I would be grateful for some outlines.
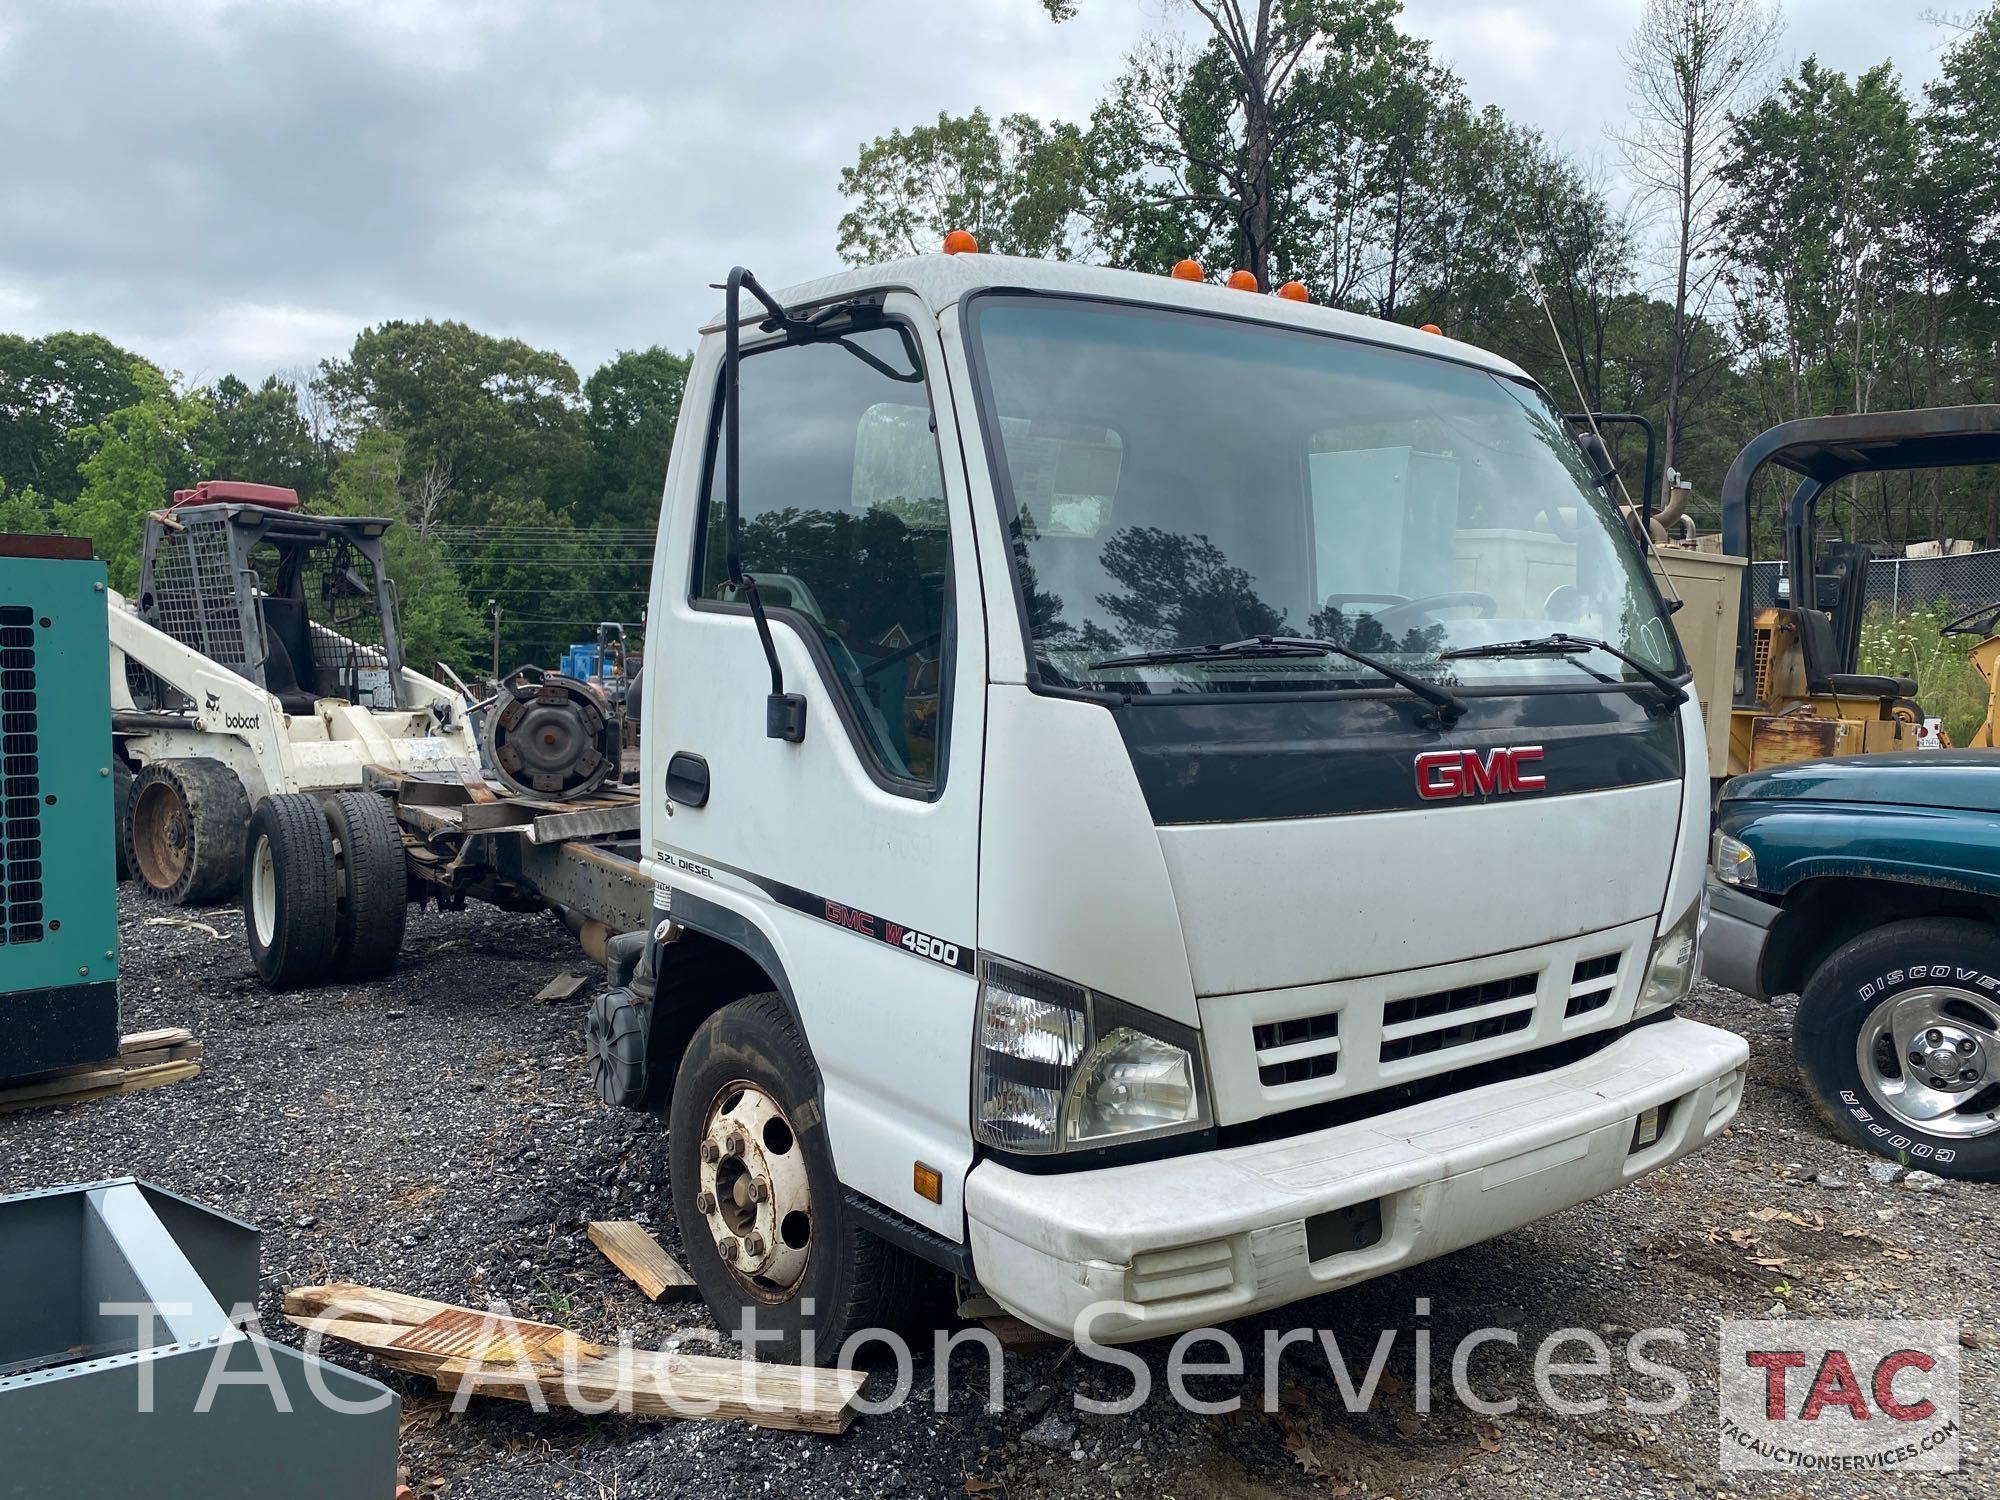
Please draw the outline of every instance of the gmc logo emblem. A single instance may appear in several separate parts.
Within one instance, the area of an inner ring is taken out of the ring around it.
[[[1415,758],[1417,786],[1421,798],[1433,800],[1545,790],[1545,776],[1528,769],[1543,759],[1543,747],[1536,745],[1493,749],[1484,753],[1470,749],[1428,751]]]

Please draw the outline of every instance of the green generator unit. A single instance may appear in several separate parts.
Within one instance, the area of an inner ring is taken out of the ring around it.
[[[114,1057],[119,1046],[116,880],[106,569],[80,537],[0,535],[0,1078],[12,1078]]]

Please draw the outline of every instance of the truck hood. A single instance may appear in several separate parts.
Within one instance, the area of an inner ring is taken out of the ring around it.
[[[1660,914],[1683,804],[1677,780],[1569,796],[1460,803],[1420,810],[1261,823],[1167,826],[1158,831],[1177,900],[1195,992],[1204,997],[1309,985],[1450,963],[1597,932]]]
[[[1418,729],[1406,700],[1215,703],[1135,708],[1115,714],[1155,824],[1179,915],[1195,996],[1239,994],[1429,967],[1575,937],[1659,914],[1669,881],[1683,808],[1680,725],[1640,694],[1474,696],[1449,736]],[[1523,754],[1524,785],[1492,775],[1493,758]]]
[[[1761,801],[1896,805],[2000,813],[2000,754],[1990,750],[1920,751],[1844,757],[1774,766],[1740,776],[1728,783],[1723,794],[1724,804]]]

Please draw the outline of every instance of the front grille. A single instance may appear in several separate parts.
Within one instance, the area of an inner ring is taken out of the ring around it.
[[[1617,979],[1622,955],[1614,953],[1582,960],[1574,964],[1569,995],[1565,1004],[1565,1019],[1571,1019],[1600,1009],[1609,1004],[1616,991]]]
[[[1387,1002],[1383,1010],[1383,1038],[1379,1051],[1379,1061],[1388,1064],[1524,1030],[1532,1022],[1538,975],[1527,973]]]
[[[1219,1119],[1236,1122],[1325,1100],[1402,1088],[1427,1075],[1471,1066],[1496,1056],[1541,1048],[1563,1037],[1614,1026],[1628,1016],[1655,922],[1647,917],[1587,934],[1440,966],[1236,995],[1202,998]]]
[[[26,606],[0,605],[0,946],[42,942],[44,935],[42,806],[34,610]]]
[[[1338,1012],[1327,1013],[1263,1023],[1254,1026],[1252,1036],[1258,1064],[1259,1082],[1267,1087],[1309,1081],[1332,1076],[1338,1071],[1340,1055]]]

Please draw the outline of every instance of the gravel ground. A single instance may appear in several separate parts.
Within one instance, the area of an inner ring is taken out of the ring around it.
[[[476,1500],[557,1495],[629,1500],[688,1494],[1099,1496],[1505,1495],[1555,1485],[1568,1496],[1860,1494],[1853,1479],[1773,1480],[1718,1469],[1714,1388],[1719,1320],[1771,1316],[1957,1318],[1963,1334],[1963,1470],[1894,1487],[1985,1494],[1994,1484],[1993,1372],[2000,1339],[2000,1246],[1992,1187],[1883,1181],[1893,1170],[1827,1136],[1795,1082],[1786,1043],[1789,1010],[1703,986],[1687,1012],[1747,1035],[1753,1047],[1751,1088],[1738,1124],[1706,1152],[1617,1193],[1441,1261],[1237,1326],[1245,1372],[1191,1377],[1189,1390],[1210,1402],[1244,1397],[1237,1413],[1190,1414],[1167,1396],[1167,1349],[1144,1346],[1154,1398],[1129,1416],[1081,1414],[1073,1395],[1115,1401],[1133,1388],[1129,1373],[1055,1347],[1008,1353],[1004,1412],[983,1411],[983,1362],[962,1352],[943,1412],[929,1355],[915,1361],[913,1400],[831,1439],[762,1432],[735,1424],[591,1418],[485,1400],[456,1415],[433,1389],[348,1352],[334,1356],[395,1386],[404,1398],[406,1479],[422,1494]],[[689,1352],[729,1353],[699,1305],[649,1306],[586,1241],[590,1218],[651,1218],[672,1252],[663,1129],[653,1120],[602,1107],[589,1092],[580,1054],[584,1003],[532,1003],[549,977],[588,967],[559,925],[546,916],[414,913],[402,970],[387,984],[268,997],[253,980],[234,911],[195,912],[219,938],[127,892],[121,898],[126,1028],[189,1025],[207,1045],[205,1075],[190,1083],[66,1109],[0,1116],[0,1187],[10,1190],[135,1173],[262,1226],[266,1330],[293,1339],[277,1312],[284,1286],[347,1279],[475,1305],[492,1297],[600,1339],[622,1326],[651,1344],[675,1336]],[[1694,1399],[1670,1416],[1629,1409],[1662,1388],[1642,1378],[1559,1384],[1578,1397],[1613,1385],[1606,1412],[1561,1417],[1535,1393],[1530,1351],[1554,1329],[1597,1329],[1615,1349],[1637,1328],[1683,1329],[1686,1349],[1653,1353],[1687,1372]],[[1358,1379],[1385,1330],[1395,1334],[1373,1408],[1350,1416],[1324,1356],[1308,1342],[1283,1353],[1275,1414],[1263,1412],[1265,1330],[1331,1329]],[[1474,1384],[1520,1408],[1488,1418],[1449,1398],[1448,1350],[1487,1324],[1519,1331],[1521,1352],[1489,1344],[1472,1363]],[[1436,1409],[1419,1414],[1413,1346],[1421,1327],[1437,1351]]]

